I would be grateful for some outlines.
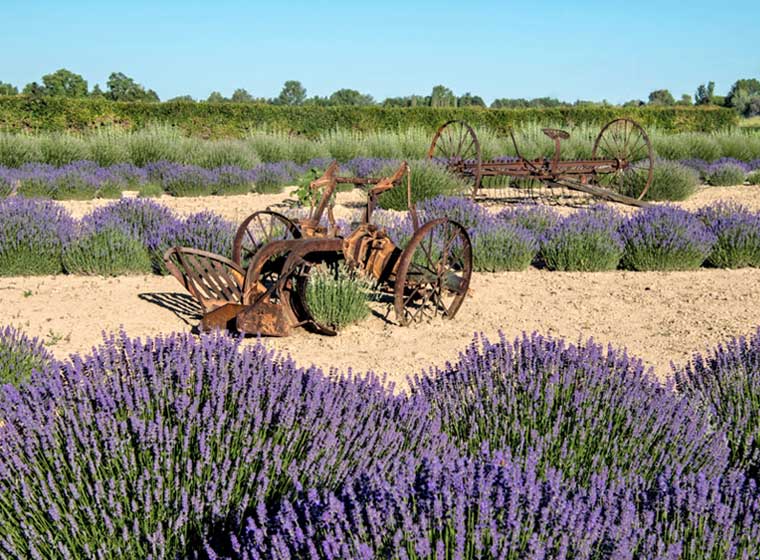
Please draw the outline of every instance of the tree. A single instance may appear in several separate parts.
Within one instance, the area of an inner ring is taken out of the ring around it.
[[[749,102],[745,111],[745,117],[753,117],[760,116],[760,96],[754,96]]]
[[[649,105],[660,105],[669,106],[675,104],[675,100],[671,93],[666,89],[659,89],[651,92],[648,97]]]
[[[158,102],[159,98],[155,91],[150,89],[146,90],[142,85],[137,83],[131,78],[120,72],[115,72],[109,75],[107,82],[107,91],[106,96],[115,101],[151,101]]]
[[[691,106],[692,104],[692,97],[688,94],[682,94],[680,100],[676,102],[676,105],[683,106]]]
[[[105,94],[104,93],[101,89],[99,85],[100,84],[95,84],[95,85],[90,93],[90,97],[93,98],[105,98]]]
[[[177,96],[173,98],[171,98],[166,101],[167,103],[178,102],[183,102],[188,103],[186,102],[194,103],[195,99],[190,95],[180,95],[182,96]]]
[[[230,99],[230,101],[238,103],[250,103],[255,101],[252,95],[246,90],[242,88],[237,88],[233,93]]]
[[[624,102],[622,106],[625,107],[639,107],[645,105],[645,104],[642,100],[636,99],[635,99]]]
[[[42,94],[47,96],[77,98],[86,97],[88,93],[88,85],[86,80],[80,75],[72,72],[66,69],[62,68],[50,74],[45,75],[41,78],[43,83],[42,90]]]
[[[0,80],[0,96],[17,95],[18,93],[18,89],[10,83],[5,83]]]
[[[456,106],[456,97],[450,89],[442,85],[437,85],[433,87],[430,98],[430,106],[435,107],[447,107]]]
[[[363,94],[356,90],[344,88],[336,91],[330,95],[329,100],[330,105],[341,106],[362,106],[373,105],[375,102],[371,95]]]
[[[212,103],[220,103],[228,101],[221,93],[217,91],[213,91],[208,97],[205,101]]]
[[[297,105],[302,105],[306,98],[306,90],[299,81],[293,80],[287,80],[284,84],[279,96],[274,101],[274,103],[280,105],[288,105],[292,106]]]
[[[747,116],[750,108],[755,98],[760,98],[760,82],[756,79],[739,79],[731,87],[725,99],[725,105],[733,108],[742,115]]]
[[[470,92],[467,92],[461,96],[457,100],[457,105],[462,107],[467,106],[472,106],[485,107],[486,105],[482,98],[476,95],[473,96]]]
[[[44,89],[41,85],[36,82],[32,82],[24,86],[23,93],[26,95],[36,96],[40,96],[44,94]]]
[[[699,85],[696,91],[695,96],[695,105],[706,105],[714,103],[714,92],[715,84],[713,81],[709,81],[706,85],[704,84]]]

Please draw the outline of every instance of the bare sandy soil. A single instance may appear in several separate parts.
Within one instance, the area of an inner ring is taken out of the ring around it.
[[[701,270],[694,272],[657,272],[561,273],[533,269],[518,273],[474,274],[471,293],[454,321],[438,321],[407,328],[396,326],[392,311],[385,320],[386,305],[377,304],[375,315],[331,338],[300,331],[287,339],[266,339],[268,345],[291,354],[304,366],[312,364],[328,369],[387,372],[389,380],[403,384],[406,376],[452,360],[470,343],[475,332],[495,339],[500,329],[510,339],[527,330],[577,340],[592,337],[599,342],[628,347],[629,353],[641,357],[661,378],[669,374],[671,361],[683,364],[693,352],[703,351],[730,336],[748,334],[760,324],[760,270]],[[99,343],[102,333],[124,328],[129,335],[141,337],[175,331],[188,331],[198,322],[198,308],[172,277],[144,276],[110,278],[60,276],[0,278],[0,325],[12,324],[44,339],[58,357],[87,350]],[[209,209],[238,222],[251,212],[283,201],[283,194],[184,199],[164,198],[160,201],[182,214]],[[732,200],[760,210],[760,188],[753,187],[705,188],[681,206],[693,209],[717,200]],[[354,193],[340,194],[337,215],[353,213],[362,199]],[[103,201],[66,203],[78,217]]]

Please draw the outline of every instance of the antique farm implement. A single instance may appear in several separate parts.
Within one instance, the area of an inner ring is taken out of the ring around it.
[[[554,151],[551,157],[528,159],[522,156],[512,131],[510,133],[517,157],[483,160],[480,143],[474,129],[465,122],[456,120],[447,122],[438,129],[427,154],[429,159],[442,162],[448,170],[471,183],[473,200],[481,194],[482,178],[504,176],[519,179],[533,179],[549,187],[563,187],[601,198],[635,206],[647,206],[642,200],[651,185],[653,177],[654,159],[652,145],[644,129],[632,119],[622,118],[611,121],[602,128],[594,142],[591,159],[561,160],[561,142],[571,137],[567,131],[545,128],[541,131],[554,142]]]
[[[470,239],[464,227],[446,218],[435,219],[419,226],[415,208],[411,201],[411,186],[408,165],[404,162],[391,177],[368,179],[338,176],[338,162],[333,162],[321,177],[309,185],[315,196],[307,218],[293,220],[280,213],[267,210],[253,213],[241,223],[233,240],[233,259],[192,248],[175,247],[165,252],[164,259],[170,272],[198,301],[203,311],[200,330],[233,329],[243,333],[286,337],[295,327],[304,326],[325,334],[335,334],[334,328],[319,321],[310,310],[306,295],[311,271],[318,266],[331,267],[344,260],[353,270],[373,278],[380,290],[391,297],[398,322],[403,325],[434,317],[454,318],[467,293],[472,269],[472,252]],[[408,205],[414,232],[403,248],[397,246],[384,229],[372,223],[372,215],[378,196],[389,189],[400,188],[405,176]],[[368,200],[361,221],[348,236],[340,236],[332,211],[333,196],[338,183],[351,183],[368,186]],[[321,219],[327,211],[327,224]]]

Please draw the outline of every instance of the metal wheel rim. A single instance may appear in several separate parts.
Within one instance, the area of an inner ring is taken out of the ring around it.
[[[234,239],[232,261],[246,269],[247,264],[244,260],[249,259],[265,244],[274,240],[297,239],[301,237],[300,231],[294,222],[285,216],[277,212],[266,210],[255,212],[246,218],[238,228]],[[252,224],[258,224],[264,234],[258,241],[251,229]],[[280,236],[276,229],[277,222],[285,228]],[[268,226],[264,223],[268,216],[269,222]]]
[[[426,223],[416,232],[401,255],[396,275],[394,291],[394,306],[397,318],[401,325],[406,326],[427,317],[432,318],[440,316],[451,320],[456,315],[467,293],[472,272],[472,248],[470,238],[462,224],[443,218]],[[460,281],[457,293],[443,288],[444,276],[451,272]],[[442,253],[436,257],[433,253],[433,245],[436,229],[442,226],[443,233]],[[415,270],[419,273],[429,273],[437,279],[433,281],[412,282],[410,272],[414,274]],[[455,247],[454,243],[458,238],[460,254],[453,258],[451,249]],[[444,303],[444,293],[452,293],[449,304]],[[414,262],[414,257],[419,249],[421,261]],[[418,303],[417,311],[411,311],[410,305]],[[448,267],[459,266],[454,272]],[[433,304],[432,310],[427,305]]]
[[[643,189],[635,198],[639,200],[643,199],[650,187],[653,180],[654,154],[650,139],[641,125],[629,118],[619,118],[608,123],[602,128],[595,141],[592,153],[593,158],[601,157],[605,159],[626,159],[631,166],[638,163],[647,162],[641,169],[646,175],[646,181]],[[624,184],[626,169],[616,172],[613,181],[618,184],[616,189],[619,194],[627,194]],[[633,162],[631,154],[635,155],[642,154],[642,158]],[[623,126],[622,132],[618,129]]]
[[[473,182],[473,187],[471,197],[475,198],[480,187],[482,178],[482,157],[480,144],[474,129],[464,121],[456,120],[450,120],[438,128],[434,136],[427,155],[428,160],[441,159],[446,161],[447,168],[451,169],[452,160],[464,161],[473,160],[473,175],[463,175]]]

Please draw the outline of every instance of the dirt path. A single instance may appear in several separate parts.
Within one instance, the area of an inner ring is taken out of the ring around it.
[[[627,347],[631,353],[642,358],[662,376],[670,372],[669,362],[683,363],[694,351],[701,351],[730,336],[751,333],[760,323],[760,270],[701,270],[694,272],[657,272],[561,273],[531,269],[522,273],[474,274],[472,285],[474,290],[453,322],[439,321],[404,329],[376,315],[332,338],[300,331],[288,338],[266,340],[270,346],[290,353],[303,365],[315,364],[321,367],[388,372],[390,380],[402,383],[406,375],[455,358],[478,331],[494,338],[500,329],[510,338],[532,330],[576,340],[593,336],[597,341]],[[173,278],[152,276],[101,278],[59,276],[28,278],[0,278],[0,324],[18,325],[31,335],[43,337],[57,356],[87,350],[100,341],[102,331],[114,331],[122,325],[130,336],[144,336],[175,331],[188,331],[197,321],[194,304]],[[381,305],[376,310],[381,316],[386,308]]]

